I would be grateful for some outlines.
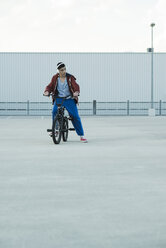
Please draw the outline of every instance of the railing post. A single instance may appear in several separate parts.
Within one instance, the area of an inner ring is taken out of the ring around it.
[[[129,100],[127,100],[127,116],[129,116],[130,112],[129,111],[129,107],[130,103],[129,105]]]
[[[159,106],[159,114],[161,117],[162,113],[162,101],[160,99]]]
[[[27,100],[27,114],[29,117],[29,100]]]
[[[93,115],[96,115],[96,100],[93,100]]]

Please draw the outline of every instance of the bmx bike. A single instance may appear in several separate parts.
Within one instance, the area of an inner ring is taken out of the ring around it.
[[[65,99],[68,99],[69,96],[65,97],[54,97],[55,102],[57,106],[57,114],[56,114],[52,124],[52,129],[47,129],[47,132],[52,132],[52,137],[54,144],[59,144],[61,141],[61,137],[65,143],[66,142],[68,138],[68,132],[71,131],[75,131],[75,128],[69,128],[69,121],[72,121],[72,117],[70,115],[69,117],[65,115],[65,108],[66,107],[62,106]],[[57,99],[62,99],[61,103],[57,103]]]

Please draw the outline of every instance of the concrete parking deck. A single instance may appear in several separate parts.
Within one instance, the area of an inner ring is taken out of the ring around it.
[[[81,117],[88,142],[87,144],[80,143],[78,137],[74,131],[69,134],[68,142],[54,145],[46,130],[51,125],[51,119],[47,117],[0,117],[0,248],[134,248],[166,248],[166,117]]]

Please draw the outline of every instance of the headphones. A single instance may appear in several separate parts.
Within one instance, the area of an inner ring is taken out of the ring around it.
[[[68,69],[68,67],[64,66],[66,67],[66,72]],[[59,73],[59,69],[57,69],[57,73]]]

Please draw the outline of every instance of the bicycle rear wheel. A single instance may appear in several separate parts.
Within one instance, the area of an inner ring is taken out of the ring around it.
[[[66,118],[64,118],[63,123],[63,128],[62,137],[64,142],[66,142],[68,137],[68,119]]]
[[[57,117],[56,116],[53,122],[52,129],[52,137],[53,141],[55,144],[59,144],[61,140],[61,134],[62,136],[61,129],[62,129],[61,126],[61,122],[59,118]]]

